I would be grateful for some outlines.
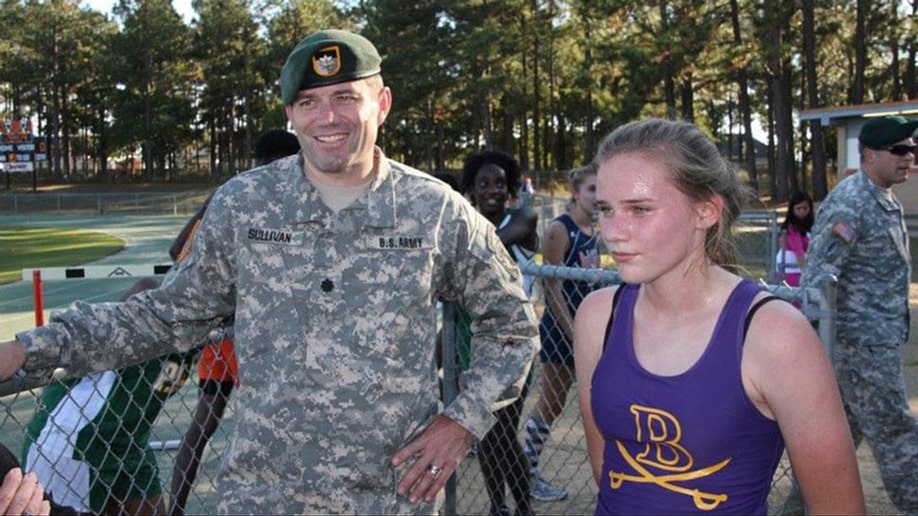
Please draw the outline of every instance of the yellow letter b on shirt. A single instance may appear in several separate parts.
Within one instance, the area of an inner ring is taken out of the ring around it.
[[[693,466],[694,460],[690,452],[680,444],[681,434],[681,427],[679,421],[669,412],[633,404],[630,409],[635,418],[636,432],[637,441],[648,442],[644,452],[638,454],[635,459],[641,463],[668,471],[687,471]]]

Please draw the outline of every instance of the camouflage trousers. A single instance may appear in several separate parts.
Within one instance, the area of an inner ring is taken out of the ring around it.
[[[900,347],[857,345],[848,345],[839,339],[835,351],[835,369],[848,420],[856,447],[866,437],[879,468],[883,484],[893,504],[905,514],[918,514],[918,421],[911,412],[908,405]]]

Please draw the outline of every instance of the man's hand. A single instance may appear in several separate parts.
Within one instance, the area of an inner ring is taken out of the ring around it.
[[[0,514],[7,515],[48,515],[50,511],[50,502],[43,499],[44,491],[35,474],[31,473],[23,476],[21,469],[15,467],[7,473],[0,488]]]
[[[9,379],[25,364],[25,355],[22,346],[16,339],[10,341],[0,342],[0,381],[4,381]]]
[[[403,496],[407,496],[412,503],[418,503],[421,499],[431,503],[461,462],[467,455],[474,440],[470,432],[450,418],[440,415],[416,438],[393,456],[391,463],[394,468],[412,458],[417,459],[398,484],[398,493]]]

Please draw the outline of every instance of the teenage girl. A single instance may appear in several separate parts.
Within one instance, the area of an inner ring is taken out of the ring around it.
[[[586,298],[577,313],[574,334],[580,405],[591,466],[599,489],[596,514],[766,514],[771,481],[785,447],[810,514],[864,514],[865,508],[853,443],[829,357],[808,321],[799,310],[731,272],[736,262],[729,228],[738,215],[744,190],[733,168],[721,157],[715,145],[691,123],[652,119],[623,125],[602,140],[595,162],[599,169],[600,231],[624,284],[599,290]]]
[[[498,236],[520,266],[532,262],[538,247],[537,214],[528,204],[513,210],[506,208],[519,190],[521,178],[518,162],[508,154],[497,151],[484,151],[467,157],[463,166],[462,189],[476,207],[497,229]],[[517,436],[520,419],[529,381],[527,380],[520,395],[512,402],[493,411],[497,422],[479,443],[478,456],[490,502],[490,515],[501,516],[512,514],[525,515],[533,513],[529,491],[528,464]],[[462,310],[458,312],[457,343],[460,370],[468,369],[471,333],[471,316]],[[516,501],[516,510],[511,512],[505,501],[505,484]],[[531,278],[525,274],[523,288],[531,295]]]
[[[553,485],[543,478],[540,466],[540,457],[554,421],[563,409],[574,378],[574,361],[572,345],[574,315],[584,296],[594,288],[592,282],[546,278],[544,282],[544,293],[546,308],[540,323],[541,350],[540,357],[542,367],[541,395],[526,424],[525,450],[530,463],[531,491],[533,498],[542,501],[553,501],[565,499],[568,493],[565,488]],[[593,226],[596,209],[596,169],[588,166],[573,170],[570,175],[571,201],[568,212],[554,219],[545,231],[542,247],[544,264],[569,267],[600,268],[598,235]]]
[[[781,226],[781,239],[777,262],[779,275],[778,279],[785,282],[790,286],[799,286],[802,271],[805,266],[811,228],[814,222],[813,200],[807,192],[800,191],[793,194],[789,202],[785,219]]]

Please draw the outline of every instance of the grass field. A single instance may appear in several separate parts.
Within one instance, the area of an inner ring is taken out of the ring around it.
[[[124,247],[124,243],[121,239],[104,233],[69,229],[7,227],[0,229],[0,284],[14,282],[21,279],[22,268],[74,266],[87,263],[116,253]]]

